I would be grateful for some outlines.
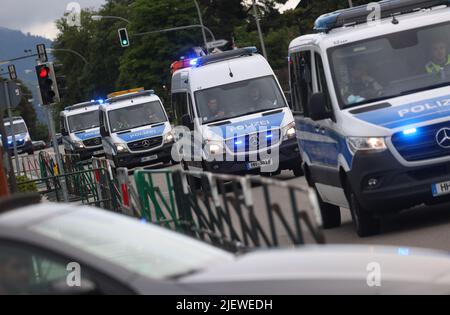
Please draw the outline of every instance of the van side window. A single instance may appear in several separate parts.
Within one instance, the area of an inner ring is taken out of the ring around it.
[[[315,53],[315,63],[316,67],[318,91],[323,93],[325,96],[327,101],[326,106],[327,110],[332,113],[331,98],[330,100],[328,85],[326,79],[325,72],[321,55],[319,53]]]
[[[182,92],[184,93],[176,93],[172,94],[172,105],[176,120],[176,124],[179,125],[181,124],[181,119],[183,115],[189,114],[188,109],[188,97],[187,93]]]
[[[312,57],[310,51],[304,51],[300,52],[292,53],[290,60],[291,92],[292,104],[292,108],[294,112],[304,113],[304,116],[309,116],[307,105],[312,94],[313,85],[312,84]]]

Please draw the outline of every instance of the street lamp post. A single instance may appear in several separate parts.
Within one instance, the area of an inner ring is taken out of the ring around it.
[[[206,37],[205,28],[203,22],[202,14],[200,8],[200,7],[197,0],[193,0],[195,4],[197,10],[200,26],[201,24],[203,40],[204,40],[205,49],[208,50],[207,41]]]
[[[261,27],[260,22],[259,16],[257,10],[256,4],[256,0],[253,0],[253,9],[254,15],[256,22],[257,27],[261,45],[262,51],[264,56],[267,61],[268,59],[268,58],[264,40],[264,38]]]

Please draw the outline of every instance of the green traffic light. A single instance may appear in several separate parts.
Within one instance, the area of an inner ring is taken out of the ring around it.
[[[128,43],[128,41],[127,40],[123,40],[122,43],[123,45],[127,45]]]

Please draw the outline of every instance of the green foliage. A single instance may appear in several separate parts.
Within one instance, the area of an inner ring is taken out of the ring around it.
[[[66,77],[67,95],[58,109],[83,101],[103,97],[113,91],[143,86],[148,89],[154,89],[165,101],[168,108],[170,77],[170,64],[186,54],[190,48],[203,45],[202,33],[200,29],[137,36],[134,34],[199,23],[196,8],[193,0],[107,0],[106,4],[97,11],[84,10],[81,17],[82,27],[69,27],[63,17],[57,23],[60,33],[54,44],[54,48],[73,49],[83,54],[90,63],[86,65],[78,56],[64,52],[56,52],[55,56],[59,63],[63,63],[63,72]],[[312,32],[313,23],[319,15],[332,11],[348,7],[348,0],[303,0],[297,9],[281,14],[275,8],[287,0],[258,0],[258,8],[269,60],[274,69],[279,70],[287,67],[287,53],[289,42],[298,36]],[[233,40],[238,47],[253,46],[261,47],[250,1],[237,0],[198,0],[202,12],[204,24],[214,31],[216,39],[227,39],[231,44],[224,49],[229,49]],[[125,49],[120,47],[117,32],[120,27],[128,27],[131,46]],[[123,17],[133,22],[127,25],[124,21],[107,19],[100,21],[93,21],[90,15],[117,16]],[[354,5],[365,4],[371,2],[366,0],[353,0]]]
[[[31,180],[25,176],[17,176],[16,179],[19,192],[25,193],[28,192],[38,192],[37,186],[35,182],[28,182]]]

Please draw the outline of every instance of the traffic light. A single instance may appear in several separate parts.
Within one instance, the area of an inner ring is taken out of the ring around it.
[[[61,100],[67,95],[67,91],[66,76],[62,74],[63,65],[61,64],[53,64],[54,72],[56,79],[57,87],[60,100]]]
[[[53,63],[47,63],[40,65],[36,66],[36,71],[40,90],[42,99],[42,105],[50,105],[59,102],[60,100],[55,74],[54,70]]]
[[[122,47],[129,47],[130,45],[130,43],[128,33],[126,28],[122,28],[118,30],[119,35],[120,43]]]

